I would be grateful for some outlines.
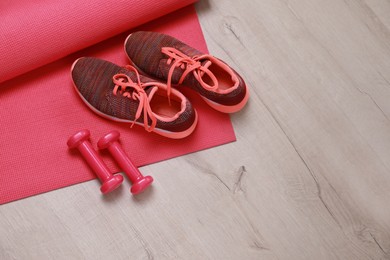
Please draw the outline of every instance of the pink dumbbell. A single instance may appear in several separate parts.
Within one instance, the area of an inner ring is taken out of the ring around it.
[[[93,148],[90,142],[88,141],[90,134],[89,130],[84,129],[76,133],[72,136],[68,140],[67,144],[69,148],[77,148],[80,152],[89,165],[94,171],[102,183],[100,190],[104,194],[108,193],[119,187],[123,180],[123,175],[113,175],[97,153]]]
[[[97,144],[100,149],[105,149],[107,148],[119,165],[123,170],[133,184],[130,190],[133,195],[143,192],[153,181],[153,177],[149,176],[144,177],[140,172],[134,165],[130,159],[124,151],[118,141],[120,134],[119,132],[114,130],[110,132],[101,138],[100,139]]]

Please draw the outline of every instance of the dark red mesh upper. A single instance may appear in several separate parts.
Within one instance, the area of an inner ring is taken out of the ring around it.
[[[167,81],[168,73],[171,65],[167,64],[168,56],[161,52],[162,47],[172,47],[176,49],[190,57],[197,55],[202,55],[203,53],[168,35],[152,32],[139,31],[132,34],[128,39],[125,46],[126,53],[133,64],[145,73],[151,76]],[[187,76],[182,84],[191,88],[199,93],[206,98],[220,104],[227,105],[234,105],[239,103],[244,99],[246,92],[245,82],[239,74],[235,72],[239,81],[239,87],[227,93],[222,94],[211,90],[205,90],[190,72]],[[184,70],[177,66],[174,71],[172,78],[172,83],[177,84]]]
[[[75,86],[85,102],[86,102],[100,112],[108,116],[126,120],[133,121],[139,104],[138,100],[131,99],[118,94],[114,96],[113,91],[115,85],[112,79],[115,74],[125,74],[136,82],[137,78],[134,72],[118,66],[110,62],[90,57],[81,58],[76,62],[72,71],[72,76]],[[158,128],[173,132],[180,132],[186,130],[194,123],[195,117],[195,112],[190,102],[186,100],[186,107],[184,112],[174,121],[168,122],[157,119],[157,123],[156,128]],[[141,80],[143,83],[156,81],[141,75]],[[137,121],[143,123],[143,112]],[[151,87],[144,91],[149,94]],[[166,91],[159,91],[160,95]],[[172,97],[171,102],[176,102]]]

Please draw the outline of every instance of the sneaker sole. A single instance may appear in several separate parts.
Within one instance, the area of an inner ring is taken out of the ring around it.
[[[197,123],[198,119],[198,115],[196,110],[194,110],[195,114],[195,119],[193,124],[187,129],[183,131],[179,132],[174,132],[165,130],[160,128],[156,128],[151,131],[155,133],[168,138],[175,139],[180,139],[184,138],[188,136],[195,130]],[[73,86],[75,90],[78,94],[82,100],[93,112],[102,117],[113,121],[118,122],[130,124],[133,124],[133,121],[119,118],[107,115],[97,109],[90,104],[82,95],[78,90],[75,83],[74,82],[72,76],[72,80]],[[73,63],[71,67],[71,75],[75,65],[76,65],[77,61],[83,58],[84,57],[82,57],[73,62]],[[139,126],[144,127],[144,124],[136,121],[134,123]]]
[[[249,99],[250,94],[249,93],[247,86],[246,89],[246,93],[243,100],[239,103],[235,105],[231,106],[228,106],[220,104],[206,98],[207,97],[201,96],[206,103],[214,109],[221,112],[226,113],[234,113],[240,111],[246,104]]]

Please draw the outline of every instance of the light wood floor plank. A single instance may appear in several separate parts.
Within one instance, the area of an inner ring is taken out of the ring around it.
[[[136,198],[128,196],[128,184],[104,198],[97,192],[99,183],[92,181],[0,206],[0,259],[296,259],[390,259],[390,5],[387,0],[301,1],[296,0],[236,1],[202,0],[195,6],[211,53],[232,65],[243,75],[251,89],[251,99],[245,109],[231,116],[237,137],[237,142],[140,168],[143,173],[153,175],[156,180],[152,189]]]

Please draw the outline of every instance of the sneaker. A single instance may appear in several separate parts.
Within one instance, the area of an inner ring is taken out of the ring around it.
[[[189,101],[185,96],[175,89],[171,89],[170,101],[168,103],[167,89],[167,85],[139,74],[133,66],[121,67],[110,62],[95,58],[88,57],[84,57],[76,60],[73,64],[71,70],[71,75],[77,92],[90,109],[99,115],[112,120],[127,123],[135,124],[144,126],[145,130],[149,132],[154,132],[163,136],[176,139],[185,137],[193,132],[197,123],[197,114]]]
[[[168,90],[168,95],[170,95],[171,86],[181,84],[189,87],[199,93],[202,97],[210,106],[219,111],[227,113],[237,112],[244,107],[249,97],[249,93],[246,84],[240,75],[228,65],[219,59],[209,54],[205,54],[170,36],[154,32],[148,32],[141,31],[130,34],[125,41],[125,51],[128,57],[136,68],[145,74],[167,82]]]

